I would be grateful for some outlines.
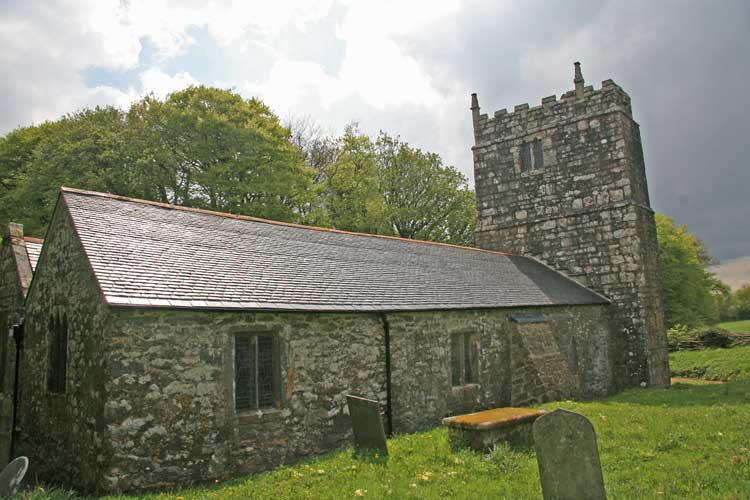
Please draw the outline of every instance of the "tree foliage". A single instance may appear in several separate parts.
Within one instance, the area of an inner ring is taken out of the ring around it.
[[[656,214],[656,222],[667,320],[670,325],[682,324],[691,327],[717,321],[719,317],[717,297],[726,291],[725,286],[706,270],[710,258],[704,244],[688,231],[685,225],[676,225],[672,219],[662,214]]]
[[[733,302],[733,319],[744,320],[750,320],[750,284],[744,284],[734,293]]]
[[[311,223],[347,230],[467,245],[473,245],[476,215],[475,194],[469,190],[467,179],[453,167],[444,165],[438,155],[414,148],[400,139],[381,132],[374,140],[359,131],[357,125],[349,125],[342,136],[333,143],[321,141],[317,136],[300,144],[307,158],[311,158],[318,163],[313,165],[317,172],[317,206],[309,211],[306,220]]]
[[[443,165],[440,156],[413,148],[398,138],[382,133],[373,140],[351,124],[340,137],[323,134],[313,121],[297,121],[290,127],[283,126],[276,115],[258,99],[245,99],[230,91],[200,86],[178,91],[161,100],[148,95],[124,111],[113,107],[86,108],[50,123],[16,129],[0,139],[0,222],[23,222],[27,234],[43,236],[61,185],[114,193],[164,202],[285,221],[293,221],[355,231],[465,244],[472,244],[476,203],[464,177],[452,167]]]

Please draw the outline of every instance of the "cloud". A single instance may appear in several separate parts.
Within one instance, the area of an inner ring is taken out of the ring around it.
[[[190,86],[200,84],[188,72],[181,72],[171,75],[165,73],[155,68],[150,68],[140,74],[141,86],[142,89],[146,89],[151,92],[156,96],[162,99],[168,94],[185,88]]]
[[[50,1],[42,5],[19,0],[0,3],[0,68],[6,77],[0,80],[0,132],[97,104],[126,105],[150,91],[160,96],[196,83],[232,88],[247,97],[258,96],[282,116],[310,116],[330,131],[357,120],[368,134],[382,129],[424,149],[434,151],[472,178],[469,94],[477,91],[483,111],[490,112],[572,89],[572,61],[581,60],[587,82],[595,84],[612,77],[632,95],[635,117],[641,125],[653,207],[674,217],[707,242],[714,255],[724,259],[750,254],[750,232],[745,219],[750,212],[749,179],[745,149],[750,110],[744,91],[750,72],[750,38],[746,33],[750,4],[737,0],[714,5],[697,1],[587,0],[513,2],[505,0],[430,1],[278,0],[261,4],[237,0],[106,0]]]
[[[723,2],[719,5],[695,1],[609,1],[599,2],[577,1],[568,2],[478,3],[411,36],[408,41],[409,52],[434,79],[465,94],[476,90],[484,113],[526,102],[538,104],[542,96],[561,93],[572,88],[572,62],[580,59],[587,82],[598,86],[602,79],[613,78],[633,97],[634,117],[640,124],[653,208],[670,215],[708,243],[713,254],[721,259],[750,255],[750,232],[746,220],[750,210],[750,198],[746,193],[750,180],[745,143],[750,124],[750,100],[746,98],[746,83],[750,75],[750,38],[746,35],[750,4],[741,1]]]
[[[710,271],[715,273],[717,278],[729,285],[734,290],[735,290],[746,284],[750,285],[750,257],[741,257],[743,258],[731,259],[710,268]]]
[[[126,106],[135,99],[149,92],[160,94],[198,82],[182,69],[165,70],[167,63],[190,50],[197,43],[191,31],[198,28],[210,33],[221,47],[233,44],[233,49],[244,52],[242,45],[262,43],[288,25],[303,26],[308,22],[324,17],[330,9],[331,1],[275,1],[260,9],[252,2],[193,2],[161,0],[80,0],[71,2],[57,1],[38,3],[10,0],[0,5],[0,67],[8,77],[0,80],[4,111],[0,119],[0,134],[16,127],[55,118],[84,106],[111,104]],[[133,80],[126,85],[86,84],[85,72],[91,68],[134,73]],[[153,49],[152,65],[143,68],[141,58],[145,42]],[[253,34],[256,40],[248,42],[247,34]]]

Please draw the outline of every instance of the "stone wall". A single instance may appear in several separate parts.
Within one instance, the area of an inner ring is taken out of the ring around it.
[[[53,483],[72,484],[83,490],[97,489],[103,473],[104,426],[103,413],[104,383],[108,355],[102,340],[106,316],[99,292],[67,212],[58,207],[27,299],[24,346],[21,356],[18,420],[19,434],[18,453],[29,456],[30,466],[27,476],[30,483],[37,479]],[[49,361],[50,314],[66,314],[68,322],[68,361],[65,393],[50,393],[47,386]]]
[[[6,232],[0,245],[0,467],[4,466],[10,459],[13,410],[13,394],[15,379],[16,344],[14,339],[9,337],[7,333],[10,327],[19,323],[23,306],[25,290],[30,280],[31,272],[24,245],[22,227],[13,223]],[[21,262],[19,268],[18,257],[23,257],[27,262]]]
[[[475,136],[474,159],[478,214],[477,240],[480,247],[534,256],[613,300],[613,323],[619,332],[613,354],[616,389],[644,385],[661,387],[669,385],[663,303],[653,213],[650,208],[638,125],[632,119],[630,97],[611,80],[604,81],[600,90],[583,86],[582,77],[576,90],[566,93],[559,100],[552,96],[543,99],[541,105],[531,108],[526,104],[517,106],[512,113],[502,110],[489,117],[480,113],[476,95],[472,103]],[[522,171],[522,144],[541,140],[544,167]]]
[[[112,315],[105,411],[108,468],[103,486],[107,490],[150,489],[230,477],[266,469],[349,444],[352,435],[344,395],[351,393],[377,400],[386,408],[385,318],[389,326],[392,379],[393,428],[397,432],[411,432],[434,426],[446,415],[497,406],[550,400],[555,397],[589,397],[610,392],[607,306],[544,308],[548,329],[544,340],[535,340],[536,332],[519,329],[507,318],[514,311],[498,310],[371,314],[274,313],[209,312],[112,308]],[[278,408],[249,411],[234,410],[232,336],[245,333],[269,333],[278,337],[282,402]],[[481,344],[479,385],[453,389],[450,382],[450,335],[458,331],[478,333]],[[557,355],[566,368],[568,392],[556,392],[544,385],[550,379],[538,378],[538,382],[521,381],[523,400],[513,395],[519,392],[512,380],[513,367],[525,365],[524,374],[545,369],[544,358],[529,354],[531,346],[545,345],[548,352]]]
[[[444,416],[494,407],[529,404],[564,398],[590,398],[605,395],[612,391],[610,359],[610,332],[608,306],[580,306],[527,309],[499,309],[388,314],[391,337],[392,397],[394,428],[395,432],[413,432],[437,425]],[[478,334],[480,344],[479,383],[452,388],[450,366],[451,334],[469,332]],[[544,323],[518,324],[508,319],[515,314],[532,313],[544,313]],[[553,359],[557,365],[548,364]]]
[[[342,446],[352,439],[345,398],[348,392],[378,401],[386,408],[386,330],[389,338],[393,427],[396,432],[410,432],[437,425],[443,416],[492,407],[531,403],[561,397],[591,397],[611,392],[610,337],[607,306],[550,307],[533,309],[441,311],[405,313],[301,313],[241,312],[109,307],[104,304],[68,214],[58,206],[27,300],[25,349],[21,359],[20,428],[19,451],[31,459],[30,479],[76,487],[83,492],[158,489],[228,478],[277,466]],[[240,334],[271,334],[276,339],[280,392],[277,406],[260,410],[236,411],[234,400],[234,337]],[[65,313],[69,326],[66,393],[53,393],[48,390],[50,315]],[[478,383],[451,387],[451,334],[468,332],[479,342]],[[544,323],[522,324],[511,321],[511,315],[544,314]]]
[[[244,473],[255,472],[335,448],[350,441],[351,432],[344,395],[351,393],[385,402],[384,330],[379,317],[365,314],[253,313],[113,309],[114,321],[108,337],[111,347],[108,380],[106,387],[106,415],[111,468],[107,471],[104,485],[107,490],[156,488],[232,477]],[[233,373],[232,337],[244,333],[271,333],[279,338],[282,403],[279,408],[236,412],[232,387]]]

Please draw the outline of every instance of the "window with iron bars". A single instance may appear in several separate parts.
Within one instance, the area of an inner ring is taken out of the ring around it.
[[[278,367],[278,353],[275,336],[267,334],[259,334],[257,335],[238,335],[234,336],[235,394],[235,408],[239,410],[270,408],[276,406],[280,399]]]

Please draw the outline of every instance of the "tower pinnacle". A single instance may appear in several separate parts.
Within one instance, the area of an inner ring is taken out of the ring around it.
[[[582,75],[581,66],[580,62],[574,62],[574,81],[576,98],[580,98],[583,97],[584,87],[585,82]]]
[[[480,108],[478,102],[478,98],[476,93],[471,93],[471,106],[472,116],[473,122],[475,129],[479,118]]]

